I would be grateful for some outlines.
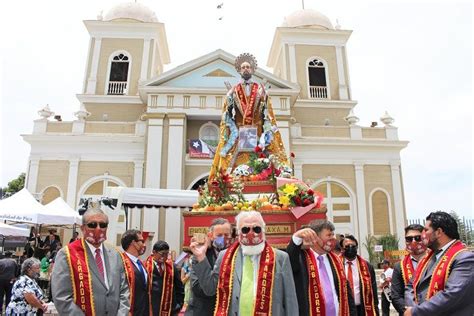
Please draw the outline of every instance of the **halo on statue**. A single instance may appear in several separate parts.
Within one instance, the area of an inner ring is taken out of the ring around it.
[[[257,61],[255,57],[252,54],[248,53],[243,53],[236,57],[234,66],[238,73],[239,71],[240,73],[240,68],[242,63],[247,62],[249,63],[254,71],[257,69]]]

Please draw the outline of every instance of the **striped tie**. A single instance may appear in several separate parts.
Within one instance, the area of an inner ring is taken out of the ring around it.
[[[102,280],[105,280],[104,273],[104,268],[103,261],[101,255],[100,249],[98,247],[95,251],[95,259],[98,270],[102,278]]]

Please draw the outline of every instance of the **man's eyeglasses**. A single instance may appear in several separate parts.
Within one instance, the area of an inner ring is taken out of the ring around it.
[[[87,227],[93,229],[97,228],[98,225],[101,229],[104,229],[108,227],[108,223],[106,222],[90,222],[86,224]]]
[[[416,242],[420,242],[421,240],[421,235],[416,235],[418,236],[406,236],[405,239],[406,242],[412,242],[414,239]]]
[[[246,226],[241,228],[241,232],[244,234],[248,234],[250,231],[251,230],[257,234],[258,234],[262,232],[262,228],[260,226],[248,227]]]

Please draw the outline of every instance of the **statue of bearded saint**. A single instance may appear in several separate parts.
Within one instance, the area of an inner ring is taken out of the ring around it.
[[[236,58],[235,67],[242,77],[238,85],[232,86],[226,82],[228,91],[224,105],[220,127],[220,136],[209,178],[213,179],[216,173],[229,174],[238,166],[247,164],[251,153],[255,151],[262,152],[273,164],[280,176],[290,177],[292,172],[289,166],[288,160],[276,122],[271,103],[265,88],[262,84],[255,82],[252,78],[257,66],[257,62],[251,54],[243,53]]]

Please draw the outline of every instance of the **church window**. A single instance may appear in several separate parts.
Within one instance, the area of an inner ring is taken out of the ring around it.
[[[128,82],[130,70],[130,59],[128,55],[124,53],[117,53],[113,54],[109,64],[109,71],[107,89],[107,95],[126,95],[128,88]]]
[[[353,233],[353,225],[352,220],[353,216],[352,207],[352,200],[348,192],[341,184],[334,181],[326,181],[316,186],[314,190],[318,191],[323,194],[324,198],[322,206],[327,208],[327,218],[334,223],[338,233]]]
[[[213,146],[217,146],[219,138],[219,129],[217,125],[211,122],[209,122],[201,126],[199,133],[199,139],[207,143],[208,145]]]
[[[56,199],[56,198],[61,197],[61,193],[59,189],[57,187],[53,186],[49,186],[43,191],[42,196],[41,202],[44,206],[45,205],[51,202]]]
[[[327,69],[326,64],[322,59],[318,58],[311,58],[308,63],[308,69],[309,97],[312,99],[328,99]]]
[[[391,233],[390,226],[389,204],[389,200],[387,194],[381,190],[377,190],[372,194],[371,199],[371,203],[373,220],[373,235],[383,235]]]

